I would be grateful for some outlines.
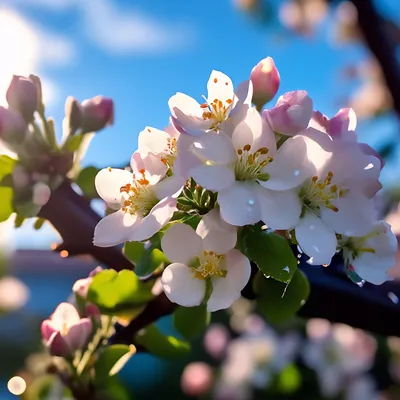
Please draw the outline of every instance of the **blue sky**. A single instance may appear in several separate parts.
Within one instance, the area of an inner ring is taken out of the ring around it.
[[[167,124],[169,115],[167,100],[178,90],[198,98],[205,93],[207,79],[212,69],[218,69],[229,75],[236,84],[248,78],[251,68],[262,58],[272,55],[280,72],[282,81],[279,94],[289,90],[306,89],[314,100],[315,108],[331,116],[345,103],[338,105],[338,100],[345,98],[356,86],[340,80],[340,69],[365,57],[366,51],[359,45],[339,46],[332,43],[332,15],[319,27],[314,37],[305,39],[285,34],[276,20],[267,27],[257,23],[238,11],[231,0],[184,1],[180,0],[93,0],[84,2],[79,0],[2,0],[0,7],[0,23],[2,13],[27,27],[26,37],[20,37],[16,47],[5,38],[4,29],[0,44],[11,57],[9,68],[0,68],[0,84],[2,72],[10,74],[12,67],[27,73],[27,67],[44,77],[50,100],[49,111],[56,119],[60,128],[63,112],[63,103],[66,96],[72,95],[81,100],[100,94],[114,98],[116,108],[115,125],[99,134],[92,143],[85,160],[86,165],[108,166],[119,165],[127,160],[136,148],[137,134],[147,125],[162,128]],[[365,137],[369,140],[368,132],[380,129],[381,135],[391,135],[394,128],[392,117],[378,123],[364,125]],[[385,0],[384,11],[395,11],[396,0]],[[32,236],[29,229],[19,235],[21,240]],[[38,245],[47,241],[38,237]]]

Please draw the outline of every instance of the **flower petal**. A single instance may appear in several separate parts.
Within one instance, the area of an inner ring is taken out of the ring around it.
[[[295,227],[299,221],[301,213],[301,204],[297,192],[292,190],[282,191],[271,191],[260,186],[257,193],[259,201],[262,221],[270,228],[274,230],[282,230],[291,229]]]
[[[154,192],[158,199],[162,200],[163,199],[170,196],[174,197],[178,197],[185,183],[185,179],[178,175],[174,175],[164,179],[157,183],[154,187]]]
[[[83,347],[86,343],[92,331],[92,323],[91,319],[87,318],[82,318],[81,320],[70,328],[67,334],[64,339],[70,348],[73,352]]]
[[[224,254],[235,247],[237,242],[237,228],[225,222],[220,216],[218,209],[213,209],[204,216],[196,228],[196,232],[203,240],[203,249],[210,251],[213,251],[218,254]]]
[[[172,169],[174,174],[181,176],[187,179],[190,175],[188,171],[198,166],[203,165],[203,162],[191,151],[194,141],[198,139],[193,136],[187,134],[183,134],[178,137],[177,143],[177,156],[174,162]]]
[[[336,251],[337,242],[334,230],[324,224],[324,222],[318,217],[312,213],[306,212],[295,229],[296,238],[302,250],[311,258],[310,262],[314,265],[330,264],[332,258]]]
[[[240,293],[250,279],[251,271],[250,261],[242,253],[235,249],[233,249],[226,254],[226,264],[227,274],[225,278],[212,278],[213,287],[213,291],[207,304],[207,310],[212,312],[230,307],[234,301],[240,297],[241,293]]]
[[[263,172],[269,173],[270,177],[269,180],[260,182],[261,185],[272,190],[284,190],[291,189],[299,185],[307,179],[315,175],[316,171],[315,165],[309,157],[308,144],[311,140],[303,136],[296,136],[286,140],[276,154],[273,161],[265,166]]]
[[[223,73],[219,71],[213,70],[210,76],[207,84],[208,96],[208,101],[212,102],[216,99],[220,100],[225,106],[229,106],[233,100],[234,92],[233,84],[231,80],[228,76]]]
[[[221,165],[225,165],[233,163],[237,160],[237,154],[235,149],[230,138],[223,133],[219,134],[210,131],[207,135],[201,137],[194,140],[191,149],[194,154],[201,160],[204,162],[210,161],[210,162]]]
[[[75,307],[71,304],[66,302],[61,302],[57,307],[51,317],[52,327],[57,330],[61,330],[65,324],[69,327],[79,322],[80,318],[79,314]]]
[[[162,162],[160,157],[152,153],[148,153],[146,156],[142,157],[140,153],[137,151],[132,155],[131,162],[131,166],[135,179],[145,178],[153,185],[160,181],[166,174],[168,169],[166,165]]]
[[[41,325],[41,335],[44,341],[48,341],[54,332],[58,331],[60,329],[55,329],[54,325],[51,320],[47,319],[48,320],[44,320]]]
[[[169,227],[163,236],[161,242],[161,247],[167,258],[172,262],[185,264],[189,264],[191,260],[201,253],[203,246],[201,237],[188,225],[180,223],[176,223]]]
[[[49,349],[51,355],[54,356],[62,357],[67,358],[71,356],[72,354],[71,350],[66,342],[64,337],[62,336],[60,332],[54,332],[46,344],[46,345]]]
[[[159,154],[164,153],[167,146],[168,140],[171,136],[166,132],[157,129],[152,127],[146,126],[144,130],[139,133],[138,138],[138,150],[143,157],[149,152],[153,152],[155,154]]]
[[[325,224],[330,227],[336,232],[348,236],[364,236],[370,232],[376,220],[376,210],[372,201],[361,194],[356,192],[357,193],[350,193],[345,197],[336,199],[333,203],[337,207],[338,211],[336,212],[327,208],[321,209],[321,217]]]
[[[120,191],[121,187],[133,181],[133,175],[128,171],[120,169],[105,168],[99,171],[95,178],[95,186],[98,193],[101,198],[106,202],[108,206],[115,209],[119,209],[121,206],[121,200],[122,196]]]
[[[235,181],[235,177],[234,170],[223,165],[204,165],[196,167],[190,170],[190,174],[196,182],[196,183],[205,188],[212,191],[221,191],[225,189],[230,187]]]
[[[229,224],[237,226],[242,226],[256,223],[261,220],[260,206],[257,191],[258,184],[254,182],[241,182],[237,181],[228,188],[218,193],[218,202],[220,206],[220,213],[222,218]]]
[[[155,205],[152,209],[147,216],[139,220],[135,226],[130,232],[128,241],[142,241],[146,240],[150,238],[166,225],[170,220],[177,209],[177,202],[176,198],[166,197]]]
[[[130,232],[134,229],[134,226],[137,221],[137,217],[134,215],[124,213],[121,209],[103,218],[96,226],[94,232],[93,244],[99,247],[111,247],[124,242],[128,240]]]
[[[180,263],[173,263],[166,268],[162,274],[161,281],[164,292],[170,301],[185,307],[192,307],[200,305],[205,295],[205,284],[204,280],[196,279],[188,266]]]
[[[376,285],[380,285],[387,281],[393,280],[394,279],[387,274],[388,270],[395,266],[396,262],[396,259],[394,255],[392,256],[383,257],[379,255],[368,253],[361,253],[359,257],[355,258],[352,263],[355,271],[361,278],[367,281]]]

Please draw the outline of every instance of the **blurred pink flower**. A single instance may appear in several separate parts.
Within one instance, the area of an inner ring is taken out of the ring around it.
[[[208,329],[204,337],[204,346],[205,348],[211,356],[217,359],[220,359],[224,357],[230,336],[228,329],[224,325],[220,324],[212,324]]]
[[[48,347],[52,355],[66,358],[71,356],[79,349],[83,348],[88,340],[92,330],[92,321],[88,318],[80,318],[79,313],[73,305],[68,303],[61,303],[56,309],[50,318],[44,321],[41,326],[42,337],[47,348]]]
[[[208,392],[212,385],[213,381],[213,375],[211,367],[207,364],[202,362],[194,362],[187,365],[184,370],[181,377],[181,386],[184,393],[190,396],[200,396],[204,395]]]

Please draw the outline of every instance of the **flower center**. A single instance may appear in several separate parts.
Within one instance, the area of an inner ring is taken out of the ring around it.
[[[242,181],[245,180],[256,180],[267,181],[270,175],[262,171],[265,166],[269,163],[273,161],[272,157],[268,156],[269,149],[265,147],[260,148],[252,153],[251,149],[251,145],[247,144],[242,147],[244,148],[237,149],[238,160],[236,161],[235,168],[235,172],[236,180]]]
[[[62,322],[61,328],[60,332],[61,336],[66,336],[68,334],[69,330],[69,325],[66,321]]]
[[[206,103],[199,105],[203,109],[208,109],[203,112],[202,116],[203,120],[209,120],[213,123],[210,129],[215,129],[219,126],[217,125],[222,122],[227,118],[228,112],[232,103],[232,99],[227,99],[224,104],[221,100],[215,99],[211,102],[206,99]]]
[[[169,137],[167,140],[167,144],[161,157],[161,160],[166,166],[171,168],[173,165],[177,155],[177,141],[176,137]]]
[[[318,179],[320,178],[315,176],[305,185],[302,188],[299,195],[305,208],[318,213],[322,207],[328,208],[335,212],[339,210],[333,203],[333,201],[339,198],[344,197],[347,191],[343,189],[339,189],[337,185],[332,183],[333,174],[330,170],[325,178]]]
[[[158,200],[154,192],[153,187],[149,182],[145,176],[146,170],[140,170],[139,172],[141,176],[138,180],[134,175],[134,180],[132,184],[128,183],[120,188],[120,191],[123,196],[123,203],[122,210],[126,213],[133,215],[137,215],[141,217],[145,217],[158,202]]]
[[[196,265],[193,269],[194,277],[198,279],[202,280],[213,277],[226,277],[227,273],[227,270],[223,268],[225,260],[225,255],[221,255],[217,254],[212,251],[204,251],[197,259]]]

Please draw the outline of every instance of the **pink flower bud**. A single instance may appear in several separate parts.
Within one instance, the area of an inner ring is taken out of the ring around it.
[[[312,100],[308,95],[306,91],[300,90],[286,93],[279,98],[275,107],[264,111],[263,115],[269,123],[274,131],[284,135],[292,136],[307,128],[313,113],[313,104]]]
[[[39,94],[38,89],[36,85],[31,79],[20,76],[14,75],[9,87],[7,91],[6,97],[9,107],[19,112],[28,123],[32,121],[34,113],[39,107]]]
[[[21,143],[24,139],[26,135],[27,129],[27,124],[19,113],[11,109],[7,109],[3,107],[0,107],[0,137],[4,142],[13,144],[17,143]]]
[[[86,317],[93,318],[98,322],[100,322],[101,318],[101,313],[99,309],[96,305],[92,303],[89,303],[86,305],[85,312]]]
[[[51,195],[51,191],[48,185],[42,182],[37,182],[33,187],[33,196],[32,200],[34,204],[40,207],[44,206],[48,201],[49,200]]]
[[[86,300],[88,289],[92,281],[94,276],[95,276],[102,271],[103,271],[103,267],[98,266],[90,272],[88,277],[86,278],[80,279],[75,282],[73,286],[72,291],[76,294],[77,294]]]
[[[50,318],[44,321],[41,326],[41,332],[44,343],[52,355],[66,358],[70,357],[78,350],[85,346],[90,336],[92,329],[92,321],[88,318],[80,318],[79,313],[73,305],[68,303],[61,303],[56,309]]]
[[[190,396],[204,396],[210,389],[212,385],[213,381],[213,376],[211,367],[207,364],[203,362],[194,362],[187,365],[182,374],[181,379],[181,383],[182,391],[186,394]]]
[[[82,103],[82,115],[81,126],[83,133],[91,132],[95,132],[100,130],[109,125],[113,124],[114,120],[114,107],[112,99],[101,96],[97,96],[91,99],[85,100]]]
[[[252,69],[250,77],[253,85],[253,102],[257,107],[261,108],[274,97],[278,90],[280,85],[280,76],[278,71],[272,58],[268,57],[259,62],[256,66]]]

